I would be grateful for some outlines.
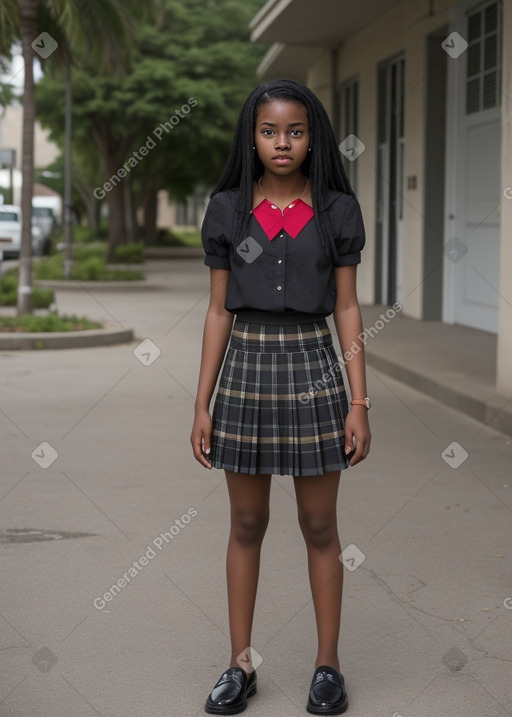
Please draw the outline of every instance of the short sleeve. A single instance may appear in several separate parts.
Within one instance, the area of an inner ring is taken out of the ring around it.
[[[356,197],[351,195],[348,201],[339,201],[336,210],[336,227],[337,233],[335,239],[336,252],[335,263],[336,266],[345,266],[357,264],[361,262],[361,252],[365,244],[366,236],[362,215],[359,203]]]
[[[230,247],[226,231],[226,210],[219,194],[215,194],[211,199],[207,207],[202,225],[201,232],[202,242],[205,253],[204,263],[213,268],[230,269],[230,259],[229,261]]]

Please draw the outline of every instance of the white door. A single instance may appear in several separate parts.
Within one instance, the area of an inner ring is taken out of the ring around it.
[[[389,304],[402,300],[403,286],[403,236],[404,150],[404,89],[405,59],[401,54],[380,64],[378,70],[378,111],[377,130],[378,131],[376,213],[376,301]]]
[[[449,47],[457,56],[457,49],[462,50],[466,41],[469,45],[458,57],[450,56],[449,63],[447,174],[447,220],[445,238],[444,320],[496,333],[498,328],[500,204],[501,126],[500,93],[501,37],[501,7],[498,1],[475,4],[466,2],[458,6],[453,29],[464,39],[451,39]]]

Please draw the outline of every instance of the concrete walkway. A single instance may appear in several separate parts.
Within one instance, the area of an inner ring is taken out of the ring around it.
[[[1,438],[0,521],[3,529],[0,682],[0,717],[155,717],[203,715],[204,699],[230,659],[224,573],[229,507],[223,473],[203,470],[192,458],[189,443],[203,320],[208,298],[208,272],[199,259],[147,264],[151,280],[165,287],[160,291],[113,293],[62,292],[56,296],[61,311],[108,319],[136,331],[133,344],[81,350],[0,353],[0,422]],[[395,363],[418,375],[421,355],[434,378],[467,372],[468,364],[450,363],[448,347],[459,343],[455,329],[423,325],[429,332],[424,345],[438,344],[429,358],[419,346],[421,326],[397,314],[368,341],[372,450],[364,464],[343,473],[338,504],[340,533],[346,564],[340,657],[350,699],[349,715],[364,717],[503,717],[512,714],[510,675],[512,635],[511,535],[512,441],[505,434],[393,378],[381,362],[395,354]],[[264,545],[252,645],[261,657],[258,694],[250,700],[247,716],[303,716],[315,658],[315,625],[302,537],[298,528],[292,478],[273,478],[270,524]],[[374,326],[382,309],[364,308],[366,328]],[[475,363],[483,384],[493,382],[484,364]],[[476,388],[474,375],[456,376]],[[463,330],[485,344],[487,336]]]

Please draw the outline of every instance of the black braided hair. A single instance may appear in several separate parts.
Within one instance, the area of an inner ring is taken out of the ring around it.
[[[262,84],[250,94],[243,106],[238,119],[230,152],[223,172],[210,197],[219,192],[240,187],[240,204],[233,229],[232,245],[233,251],[245,237],[252,208],[253,183],[263,175],[264,167],[253,147],[256,116],[261,106],[275,99],[294,102],[303,106],[308,114],[311,149],[301,167],[302,173],[310,179],[314,215],[322,242],[327,251],[332,250],[334,242],[334,224],[329,211],[322,211],[326,203],[326,193],[328,189],[354,195],[342,163],[340,151],[327,113],[321,102],[309,88],[294,80],[282,79]]]

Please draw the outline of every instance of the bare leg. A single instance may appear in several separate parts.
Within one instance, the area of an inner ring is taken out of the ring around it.
[[[226,470],[226,477],[231,509],[231,524],[226,561],[226,567],[231,644],[231,658],[230,667],[241,666],[236,660],[239,655],[250,646],[253,618],[258,582],[261,546],[269,520],[269,503],[271,475],[253,475],[234,473]]]
[[[318,652],[315,666],[328,665],[339,671],[338,644],[340,625],[343,582],[343,566],[339,558],[341,548],[338,535],[336,506],[340,472],[335,471],[319,476],[294,478],[298,509],[299,524],[306,543],[308,558],[308,568],[318,633]]]

